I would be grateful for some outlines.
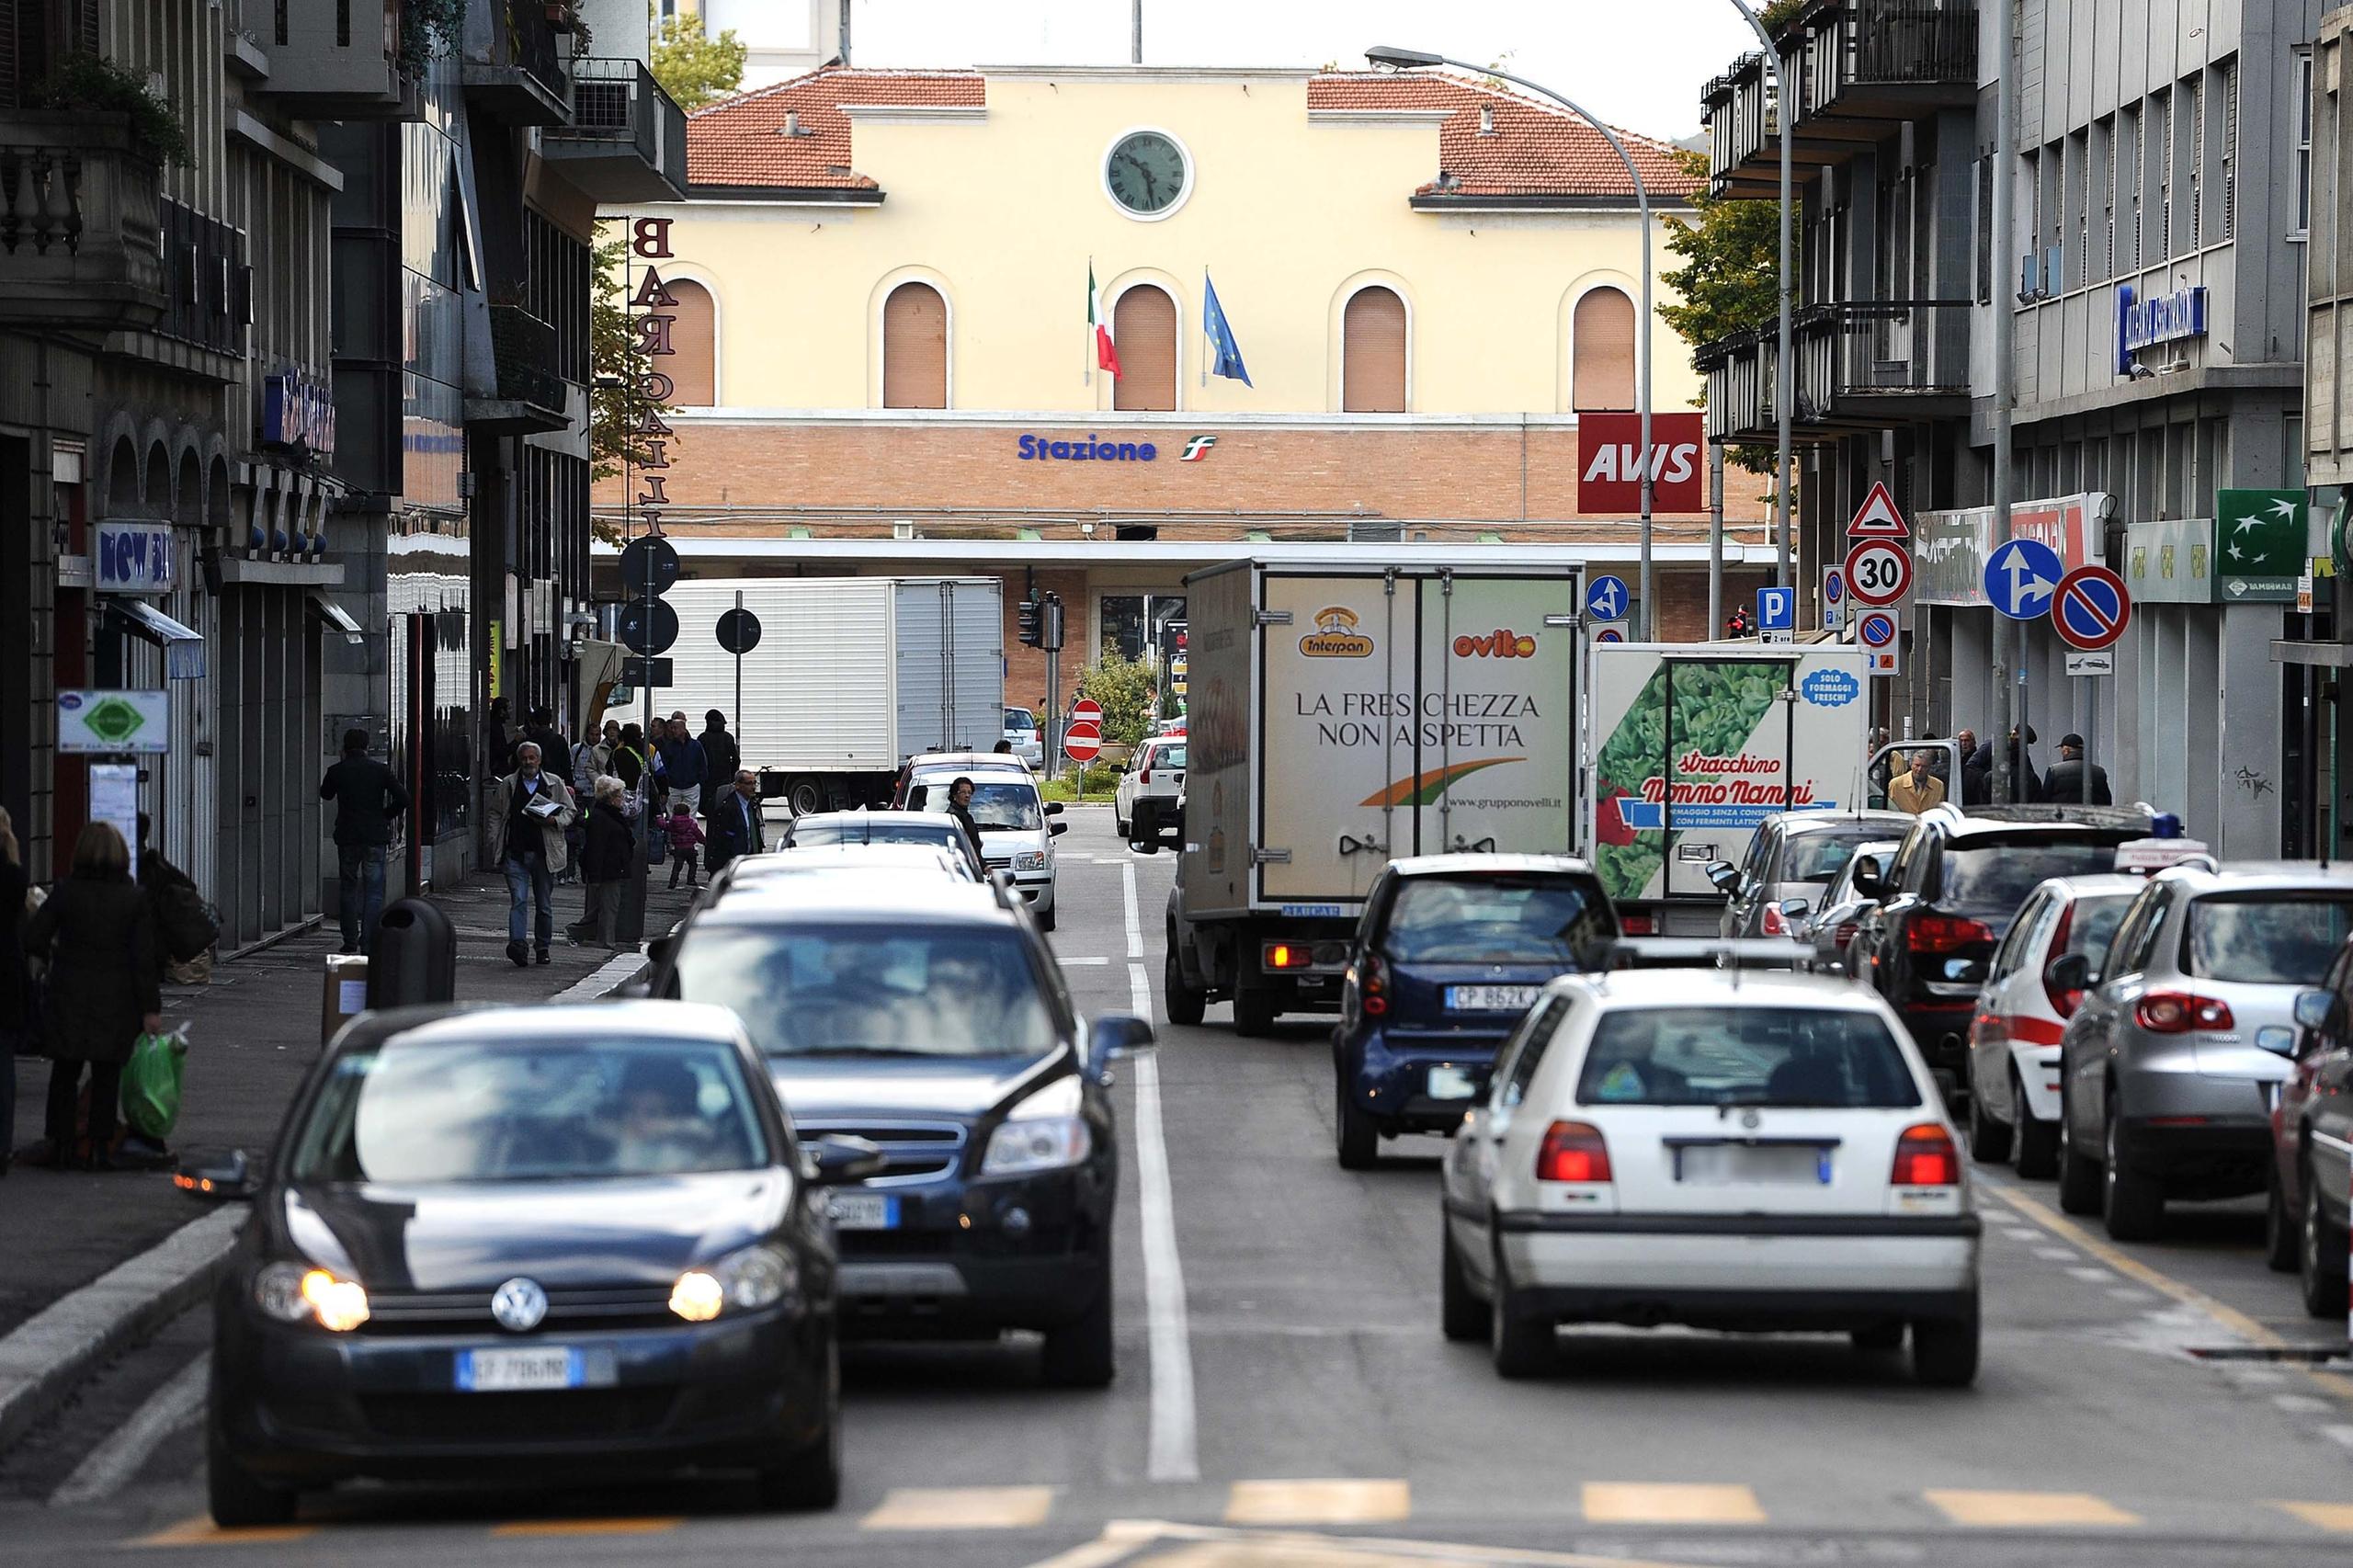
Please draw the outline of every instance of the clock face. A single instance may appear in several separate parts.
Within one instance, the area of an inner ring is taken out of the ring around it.
[[[1137,131],[1121,138],[1109,152],[1105,171],[1108,187],[1115,200],[1128,211],[1142,216],[1154,216],[1170,210],[1185,192],[1188,173],[1185,154],[1170,137],[1156,131]]]

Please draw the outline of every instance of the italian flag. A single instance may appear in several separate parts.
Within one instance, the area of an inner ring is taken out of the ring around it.
[[[1108,371],[1114,379],[1120,378],[1121,372],[1109,326],[1104,316],[1100,296],[1090,261],[1087,280],[1087,321],[1095,349],[1097,368]]]

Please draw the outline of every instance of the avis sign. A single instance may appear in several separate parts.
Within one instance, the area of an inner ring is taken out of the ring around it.
[[[1641,508],[1641,417],[1637,413],[1587,413],[1578,415],[1579,511],[1586,513],[1635,513]],[[1651,472],[1654,511],[1696,513],[1708,508],[1700,457],[1705,438],[1704,415],[1698,413],[1652,414],[1651,420],[1654,464]]]

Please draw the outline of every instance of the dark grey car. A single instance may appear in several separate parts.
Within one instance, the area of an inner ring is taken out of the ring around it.
[[[1796,928],[1780,912],[1780,905],[1796,897],[1816,905],[1860,844],[1902,837],[1914,819],[1902,812],[1865,811],[1831,814],[1816,812],[1779,812],[1763,820],[1756,829],[1746,858],[1738,866],[1721,861],[1709,868],[1710,878],[1729,895],[1719,933],[1726,937],[1795,936]]]

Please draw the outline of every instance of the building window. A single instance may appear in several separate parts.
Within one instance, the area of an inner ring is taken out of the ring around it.
[[[715,305],[711,295],[702,284],[688,279],[668,278],[663,285],[677,303],[672,310],[671,356],[656,368],[671,378],[675,388],[671,402],[677,406],[705,407],[716,404],[715,363]]]
[[[2221,165],[2222,209],[2221,215],[2221,239],[2226,242],[2235,238],[2235,167],[2237,159],[2238,111],[2238,65],[2234,60],[2222,66],[2221,82],[2222,123]]]
[[[2189,210],[2184,253],[2194,253],[2204,244],[2203,165],[2206,146],[2205,125],[2206,97],[2202,78],[2193,78],[2188,83],[2188,97],[2189,137],[2188,176]]]
[[[2293,78],[2295,85],[2292,121],[2294,128],[2294,179],[2297,220],[2290,239],[2302,240],[2307,236],[2310,225],[2313,91],[2313,59],[2308,48],[2296,53]]]
[[[2177,125],[2175,113],[2176,91],[2168,90],[2159,97],[2160,131],[2162,144],[2159,150],[2160,174],[2157,201],[2158,256],[2161,261],[2174,254],[2175,235],[2171,226],[2176,153]]]
[[[2130,268],[2137,273],[2142,264],[2142,195],[2144,173],[2144,149],[2142,136],[2143,112],[2137,106],[2125,110],[2123,117],[2121,167],[2127,185],[2130,233],[2126,248]]]
[[[1343,312],[1343,412],[1401,413],[1406,410],[1407,314],[1402,298],[1392,289],[1375,286],[1360,290],[1349,299]]]
[[[1573,408],[1577,411],[1632,410],[1636,408],[1635,321],[1633,306],[1623,290],[1602,287],[1587,292],[1577,301],[1573,319]]]
[[[2117,119],[2109,117],[2099,122],[2097,161],[2105,166],[2098,169],[2096,176],[2101,184],[2101,210],[2099,221],[2102,262],[2099,276],[2104,280],[2114,277],[2116,270],[2116,209],[2120,164]]]
[[[1113,308],[1113,336],[1121,373],[1114,382],[1114,408],[1125,411],[1175,411],[1177,407],[1177,332],[1176,305],[1170,296],[1157,286],[1141,285],[1123,290]]]
[[[905,282],[894,289],[886,300],[883,312],[883,406],[887,408],[941,409],[948,407],[948,354],[947,305],[938,290],[920,282]]]

